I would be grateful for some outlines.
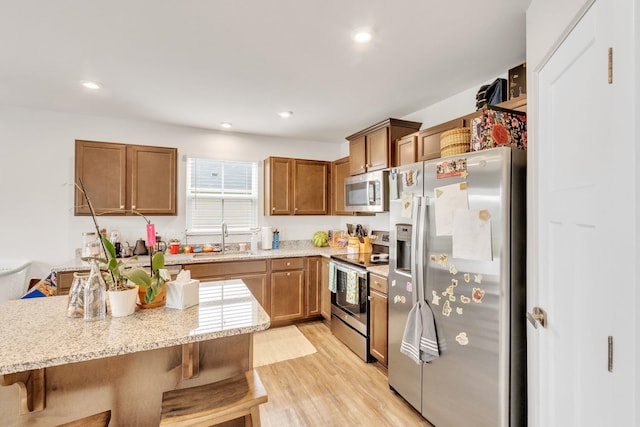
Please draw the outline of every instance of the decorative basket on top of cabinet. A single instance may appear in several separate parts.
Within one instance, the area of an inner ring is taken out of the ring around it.
[[[470,151],[470,128],[456,128],[442,133],[440,141],[441,153],[441,157],[445,157],[464,153]]]

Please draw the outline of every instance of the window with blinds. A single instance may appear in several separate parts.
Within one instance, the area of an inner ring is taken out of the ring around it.
[[[258,162],[245,162],[227,161],[199,158],[187,158],[186,206],[187,228],[188,232],[219,232],[222,222],[226,221],[228,228],[238,231],[247,230],[257,227],[258,199]]]

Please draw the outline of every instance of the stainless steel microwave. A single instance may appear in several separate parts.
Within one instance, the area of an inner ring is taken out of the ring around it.
[[[345,210],[356,212],[384,212],[389,210],[388,191],[389,185],[388,180],[389,170],[382,170],[353,176],[345,178],[344,186]]]

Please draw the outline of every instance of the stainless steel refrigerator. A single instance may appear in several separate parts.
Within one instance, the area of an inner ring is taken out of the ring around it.
[[[389,385],[436,427],[483,426],[526,426],[526,369],[525,302],[526,152],[503,147],[407,165],[390,171],[390,228],[388,374]],[[415,290],[422,285],[424,299],[433,313],[440,356],[429,363],[417,364],[399,350]]]

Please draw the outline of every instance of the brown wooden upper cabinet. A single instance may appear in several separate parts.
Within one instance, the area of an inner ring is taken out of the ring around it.
[[[356,175],[362,173],[388,168],[394,164],[395,147],[393,145],[393,141],[415,132],[420,128],[421,123],[390,118],[368,128],[347,137],[350,144],[350,175]]]
[[[329,200],[328,196],[329,184],[329,173],[330,163],[325,161],[308,160],[276,157],[270,157],[264,160],[265,186],[264,198],[265,206],[265,215],[327,215],[329,211]]]
[[[396,152],[397,150],[396,158],[397,160],[396,165],[398,166],[405,165],[417,162],[417,149],[418,133],[416,132],[399,139],[396,144]]]
[[[344,189],[344,179],[350,175],[350,157],[345,157],[332,162],[331,179],[331,211],[332,215],[353,215],[353,212],[347,211],[345,210]]]
[[[96,213],[107,215],[124,215],[130,209],[146,215],[177,215],[177,148],[171,148],[76,140],[75,153],[75,183],[81,178]],[[75,195],[75,215],[86,215],[90,213],[85,199],[80,190],[76,188]]]

